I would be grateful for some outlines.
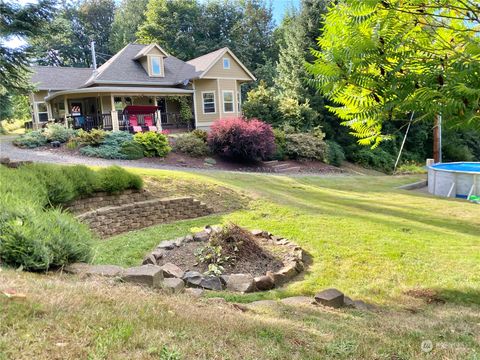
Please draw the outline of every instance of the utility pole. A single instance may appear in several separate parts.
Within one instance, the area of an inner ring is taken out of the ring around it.
[[[96,70],[97,68],[96,58],[95,49],[95,41],[92,40],[91,43],[91,49],[92,61],[93,69]]]
[[[442,117],[440,114],[436,114],[438,115],[435,115],[435,121],[433,131],[433,151],[434,163],[438,163],[442,162]]]

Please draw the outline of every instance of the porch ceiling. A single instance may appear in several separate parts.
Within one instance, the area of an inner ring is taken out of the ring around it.
[[[128,95],[132,96],[153,95],[180,95],[193,94],[194,90],[171,88],[140,87],[94,87],[90,88],[85,88],[69,90],[59,91],[48,95],[44,98],[47,102],[59,96],[66,95],[78,94],[103,95],[107,94],[118,95]]]

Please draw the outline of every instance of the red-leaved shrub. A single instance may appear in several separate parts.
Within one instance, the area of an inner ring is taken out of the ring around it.
[[[239,160],[248,161],[266,159],[270,157],[275,151],[275,140],[273,130],[271,126],[257,119],[246,120],[240,117],[217,120],[211,127],[208,139],[208,143],[212,151],[217,154]]]

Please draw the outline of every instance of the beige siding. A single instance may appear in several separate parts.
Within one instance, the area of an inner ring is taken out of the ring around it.
[[[219,119],[238,116],[237,107],[237,94],[239,87],[239,81],[232,79],[202,79],[195,81],[195,102],[196,122],[197,128],[207,129],[214,121]],[[203,114],[203,100],[202,93],[211,91],[215,93],[215,113]],[[234,98],[234,109],[233,113],[225,113],[223,106],[223,91],[232,91]]]
[[[228,78],[249,81],[253,80],[248,75],[243,68],[227,53],[219,59],[202,78]],[[227,57],[230,61],[230,69],[223,69],[223,59]]]

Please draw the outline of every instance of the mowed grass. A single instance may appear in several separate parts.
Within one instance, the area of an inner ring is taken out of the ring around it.
[[[97,244],[95,262],[129,266],[140,263],[145,254],[163,240],[181,236],[209,224],[234,222],[251,229],[260,228],[290,239],[304,248],[313,260],[304,277],[282,289],[260,294],[227,297],[241,302],[261,298],[275,298],[296,295],[311,295],[325,287],[335,287],[356,298],[360,298],[379,304],[394,304],[405,299],[404,292],[413,289],[433,289],[445,300],[461,303],[480,305],[480,206],[463,201],[447,200],[412,191],[396,190],[397,186],[418,180],[420,176],[396,177],[379,176],[369,177],[293,177],[217,172],[204,175],[141,169],[140,174],[162,178],[167,174],[178,182],[194,180],[220,184],[251,195],[251,200],[247,208],[230,213],[151,227],[143,230],[117,236]]]
[[[461,359],[478,360],[480,356],[480,206],[464,202],[441,199],[409,191],[395,190],[396,186],[418,180],[419,176],[401,177],[294,177],[215,172],[201,174],[152,170],[132,170],[159,181],[167,178],[177,184],[186,183],[209,184],[203,188],[207,191],[218,185],[249,196],[250,202],[244,203],[245,198],[232,195],[231,201],[242,199],[242,208],[233,212],[157,226],[97,241],[94,262],[136,266],[146,253],[162,240],[176,237],[210,224],[234,222],[249,228],[261,228],[291,239],[308,251],[312,261],[304,276],[284,288],[258,294],[232,295],[221,293],[208,295],[225,297],[229,301],[246,302],[262,298],[276,299],[294,295],[308,295],[328,287],[336,287],[350,296],[375,304],[376,311],[334,310],[317,307],[293,307],[282,305],[243,311],[232,304],[213,299],[194,299],[186,295],[168,295],[161,292],[108,280],[87,279],[57,274],[34,274],[6,270],[0,271],[0,290],[12,288],[27,295],[25,300],[9,300],[0,294],[0,359]],[[411,289],[428,289],[436,295],[433,303],[406,295]],[[432,340],[433,350],[427,353],[421,350],[423,340]]]

